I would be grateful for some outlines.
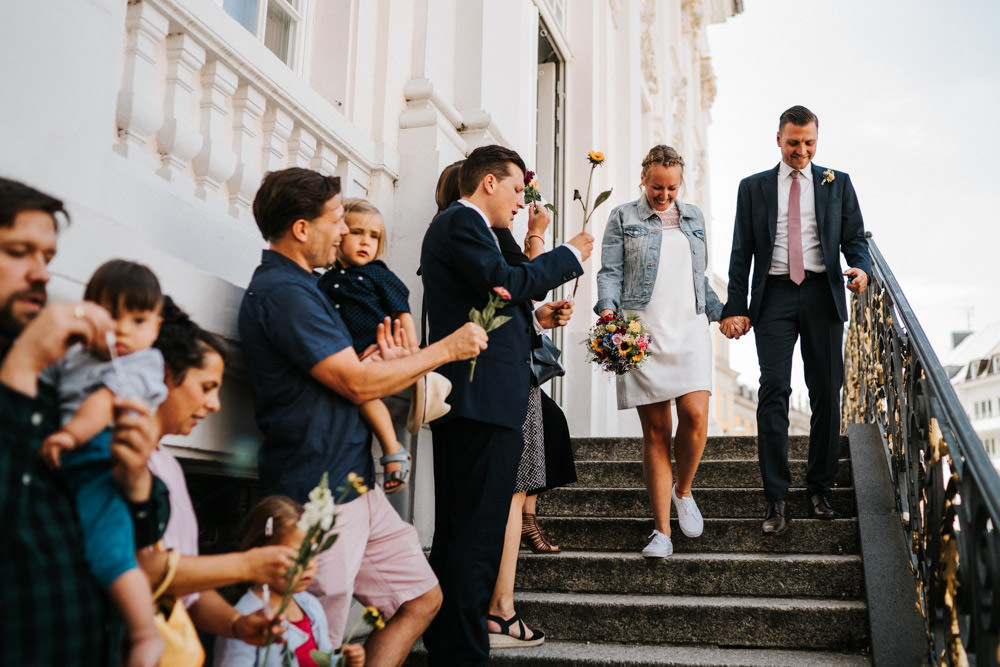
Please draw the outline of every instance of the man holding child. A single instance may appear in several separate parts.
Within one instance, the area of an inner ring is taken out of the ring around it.
[[[352,338],[335,308],[318,287],[314,269],[332,265],[342,236],[347,233],[338,179],[297,167],[267,174],[252,205],[256,222],[268,245],[246,291],[239,314],[239,328],[255,398],[257,422],[264,434],[259,463],[262,493],[280,493],[302,502],[326,471],[332,486],[338,486],[352,471],[371,481],[373,473],[368,431],[357,408],[362,402],[396,393],[439,365],[473,357],[486,347],[486,332],[470,322],[434,344],[411,354],[399,326],[379,325],[378,352],[364,362],[353,349]],[[415,529],[400,518],[379,487],[362,496],[350,496],[337,512],[337,543],[318,557],[319,569],[313,590],[326,610],[334,647],[341,643],[352,596],[379,609],[390,619],[385,629],[373,633],[366,644],[369,665],[400,665],[441,604],[441,591],[423,553]]]

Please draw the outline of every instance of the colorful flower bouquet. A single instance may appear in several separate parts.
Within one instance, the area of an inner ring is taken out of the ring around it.
[[[648,348],[651,338],[644,324],[634,315],[625,316],[620,313],[600,317],[589,331],[585,342],[588,352],[588,360],[598,365],[604,370],[619,375],[623,375],[634,369],[639,368],[648,354]]]

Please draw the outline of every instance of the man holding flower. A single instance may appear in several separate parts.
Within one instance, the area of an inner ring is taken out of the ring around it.
[[[424,636],[431,665],[485,665],[489,658],[486,612],[498,571],[516,472],[524,442],[521,429],[527,411],[532,333],[538,328],[566,323],[572,305],[566,301],[547,303],[532,314],[531,298],[583,274],[582,264],[590,255],[594,237],[581,232],[565,245],[516,267],[506,263],[489,226],[506,226],[524,205],[525,165],[516,152],[494,144],[473,150],[461,168],[459,183],[461,198],[433,220],[422,243],[421,266],[429,323],[429,340],[437,340],[469,319],[472,309],[483,309],[493,294],[510,295],[501,313],[512,318],[490,333],[490,346],[478,356],[474,378],[470,380],[470,365],[463,362],[447,364],[439,370],[453,382],[450,414],[433,423],[436,523],[430,561],[440,580],[444,597],[442,608]],[[507,292],[493,292],[498,286]]]
[[[340,198],[340,180],[308,169],[292,168],[267,174],[253,202],[254,217],[268,245],[244,296],[239,315],[239,327],[256,406],[256,420],[265,437],[259,456],[261,489],[264,494],[281,494],[302,502],[325,472],[336,487],[353,472],[371,480],[373,469],[368,429],[360,416],[358,404],[402,390],[442,363],[469,359],[486,347],[486,331],[473,323],[460,324],[437,342],[412,354],[398,320],[390,332],[389,320],[378,327],[378,363],[362,363],[343,320],[318,287],[314,269],[332,265],[342,236],[348,233]],[[424,556],[415,529],[400,518],[378,486],[363,495],[350,494],[339,510],[335,529],[340,538],[318,557],[318,574],[311,590],[324,604],[334,648],[341,643],[352,596],[383,611],[390,621],[365,642],[369,665],[400,665],[437,610],[442,595]]]

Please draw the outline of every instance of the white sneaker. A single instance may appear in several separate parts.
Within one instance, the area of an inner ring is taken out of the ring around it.
[[[642,551],[643,556],[649,558],[664,558],[673,554],[673,546],[670,537],[655,529],[649,537],[651,541]]]
[[[671,494],[673,503],[676,508],[680,529],[684,535],[690,538],[694,538],[698,537],[702,534],[704,526],[703,518],[697,505],[693,497],[687,497],[681,498],[676,495],[676,486],[673,486]]]

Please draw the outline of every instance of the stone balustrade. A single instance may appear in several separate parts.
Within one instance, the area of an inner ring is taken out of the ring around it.
[[[265,171],[299,165],[342,177],[346,194],[363,196],[368,193],[374,172],[381,171],[393,181],[398,175],[398,157],[365,135],[307,83],[211,0],[135,0],[128,3],[122,75],[117,101],[117,152],[207,203],[236,218],[249,216],[253,196]]]

